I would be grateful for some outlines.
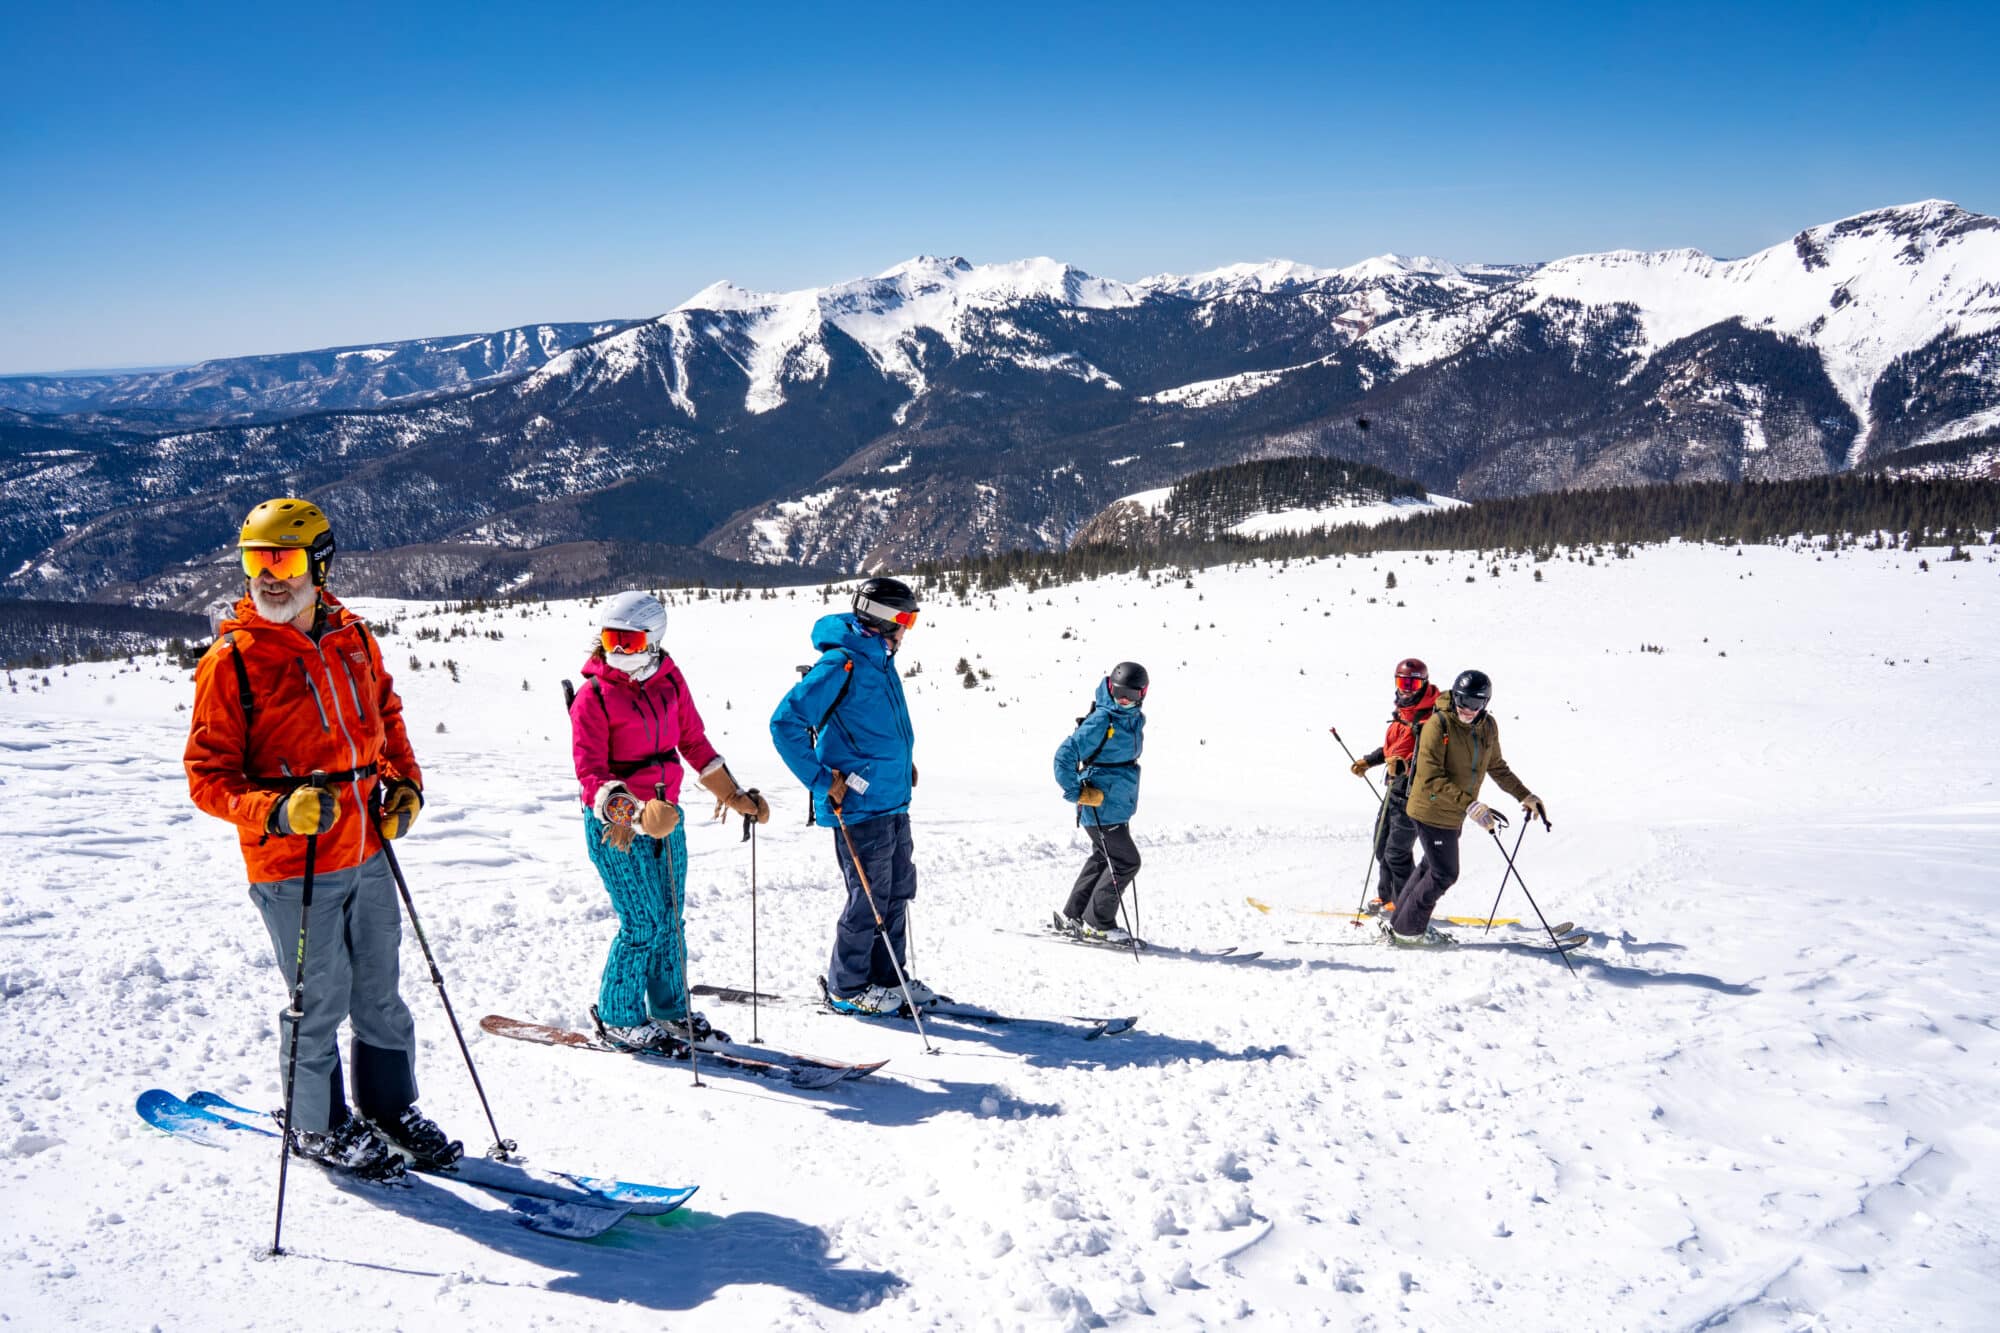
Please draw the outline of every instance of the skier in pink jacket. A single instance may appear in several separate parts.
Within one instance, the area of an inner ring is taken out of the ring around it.
[[[633,590],[609,599],[599,619],[598,641],[582,670],[587,679],[571,703],[572,749],[585,821],[587,850],[617,911],[621,928],[612,942],[593,1015],[601,1035],[621,1048],[673,1051],[691,1041],[728,1039],[688,1007],[683,920],[686,850],[678,802],[683,776],[688,769],[716,800],[718,819],[726,809],[767,823],[770,808],[759,794],[741,789],[708,736],[684,676],[662,647],[667,612],[655,598]]]

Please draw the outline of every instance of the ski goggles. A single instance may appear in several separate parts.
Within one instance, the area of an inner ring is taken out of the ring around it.
[[[1135,689],[1121,684],[1107,684],[1107,691],[1115,701],[1123,704],[1134,705],[1142,702],[1146,696],[1147,688],[1143,687]]]
[[[1427,677],[1398,675],[1395,679],[1395,684],[1398,691],[1405,693],[1415,693],[1421,690],[1427,682]]]
[[[279,579],[291,579],[306,574],[310,566],[310,556],[307,550],[299,547],[287,548],[247,547],[240,550],[242,565],[247,576],[254,578],[266,574]]]
[[[865,597],[857,597],[855,604],[856,610],[883,621],[892,623],[904,630],[912,628],[916,625],[919,613],[917,609],[899,610],[874,601]]]
[[[601,629],[600,637],[604,651],[609,654],[635,655],[646,652],[650,646],[648,631],[638,629],[608,628]]]

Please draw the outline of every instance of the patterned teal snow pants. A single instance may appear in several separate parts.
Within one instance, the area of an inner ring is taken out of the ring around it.
[[[588,808],[584,811],[587,849],[618,914],[621,927],[612,941],[601,982],[598,1010],[602,1022],[616,1026],[635,1026],[646,1019],[677,1020],[686,1016],[684,969],[686,950],[682,918],[687,859],[683,827],[678,824],[665,840],[637,834],[629,851],[621,852],[604,843],[604,826]]]

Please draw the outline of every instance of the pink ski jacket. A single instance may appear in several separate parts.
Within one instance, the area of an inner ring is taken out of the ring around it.
[[[603,784],[618,779],[641,801],[655,797],[657,784],[663,784],[663,799],[677,804],[685,768],[699,774],[719,758],[681,673],[669,655],[643,683],[593,656],[582,669],[587,679],[570,708],[573,758],[583,804],[593,805]]]

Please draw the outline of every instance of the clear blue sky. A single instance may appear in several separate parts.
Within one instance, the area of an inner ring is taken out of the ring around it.
[[[145,364],[664,311],[718,277],[765,289],[826,284],[929,252],[987,261],[1046,254],[1117,279],[1276,257],[1334,266],[1393,249],[1467,261],[1541,259],[1600,248],[1694,246],[1722,256],[1750,252],[1835,216],[1932,196],[2000,213],[2000,4],[1655,6],[1623,15],[1596,6],[1184,5],[1114,7],[797,5],[601,5],[547,3],[450,6],[19,5],[0,43],[0,372]]]

